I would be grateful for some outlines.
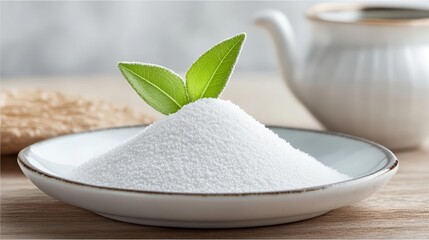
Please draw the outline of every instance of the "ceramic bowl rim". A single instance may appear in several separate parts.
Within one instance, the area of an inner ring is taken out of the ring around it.
[[[277,126],[275,125],[266,125],[267,128],[274,128],[306,132],[310,132],[325,135],[335,136],[363,142],[369,144],[385,154],[385,159],[387,159],[386,165],[372,173],[356,178],[324,185],[304,188],[280,191],[253,192],[235,193],[200,193],[178,192],[164,192],[160,191],[138,190],[129,189],[94,185],[86,183],[79,182],[53,175],[37,168],[27,161],[24,155],[35,144],[49,141],[73,135],[79,135],[96,132],[109,130],[144,127],[149,126],[146,124],[142,124],[138,125],[131,125],[118,127],[102,128],[81,132],[62,135],[37,142],[21,150],[17,157],[17,161],[20,166],[42,177],[72,185],[83,187],[94,188],[100,190],[105,190],[119,192],[134,193],[158,195],[169,195],[192,196],[206,197],[245,196],[268,195],[275,195],[292,194],[318,191],[347,184],[353,184],[357,182],[366,181],[384,175],[397,169],[399,164],[399,163],[396,157],[390,150],[379,144],[362,138],[341,133],[301,128]]]

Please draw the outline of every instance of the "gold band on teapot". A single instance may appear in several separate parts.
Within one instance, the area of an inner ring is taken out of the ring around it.
[[[332,23],[353,24],[376,25],[403,26],[429,26],[429,9],[414,7],[391,6],[381,5],[371,5],[347,3],[323,3],[321,4],[317,4],[306,11],[306,16],[309,20],[323,22]],[[360,16],[346,20],[340,18],[336,19],[334,17],[328,18],[321,16],[322,14],[330,12],[347,12],[364,13],[362,12],[370,13],[376,11],[385,11],[391,12],[385,14],[386,17],[369,17],[365,18],[365,16],[361,17]],[[401,10],[403,13],[408,12],[415,12],[413,16],[409,17],[402,17],[392,18],[393,15],[400,14]]]

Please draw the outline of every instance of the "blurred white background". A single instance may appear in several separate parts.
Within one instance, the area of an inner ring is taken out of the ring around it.
[[[147,1],[143,2],[129,1],[55,2],[34,2],[1,2],[1,78],[55,75],[89,75],[117,73],[116,63],[123,60],[155,63],[169,67],[178,72],[184,72],[197,57],[214,44],[239,32],[248,32],[248,38],[236,70],[256,72],[277,70],[274,48],[268,36],[261,30],[252,25],[252,18],[260,11],[266,9],[278,9],[286,13],[292,23],[298,39],[299,50],[303,51],[308,43],[309,35],[309,26],[303,14],[306,9],[315,3],[324,1],[283,1],[271,2],[267,1],[203,2],[193,2]],[[387,1],[393,4],[408,4],[429,6],[429,2]]]

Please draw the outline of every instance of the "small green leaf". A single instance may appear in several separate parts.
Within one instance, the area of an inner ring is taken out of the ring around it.
[[[232,72],[236,62],[246,35],[241,33],[216,45],[205,53],[198,59],[195,61],[187,72],[186,77],[186,85],[190,101],[192,102],[202,98],[217,98],[222,92]]]
[[[180,76],[168,69],[163,67],[151,64],[120,62],[118,66],[121,72],[133,88],[145,102],[161,113],[166,114],[176,113],[181,107],[189,102],[184,83]]]

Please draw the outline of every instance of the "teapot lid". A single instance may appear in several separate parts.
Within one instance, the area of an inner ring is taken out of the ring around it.
[[[309,9],[306,13],[307,18],[313,21],[317,21],[329,23],[355,24],[374,25],[406,26],[429,26],[429,9],[413,7],[390,6],[384,5],[368,5],[349,3],[324,3],[320,4],[317,4]]]

